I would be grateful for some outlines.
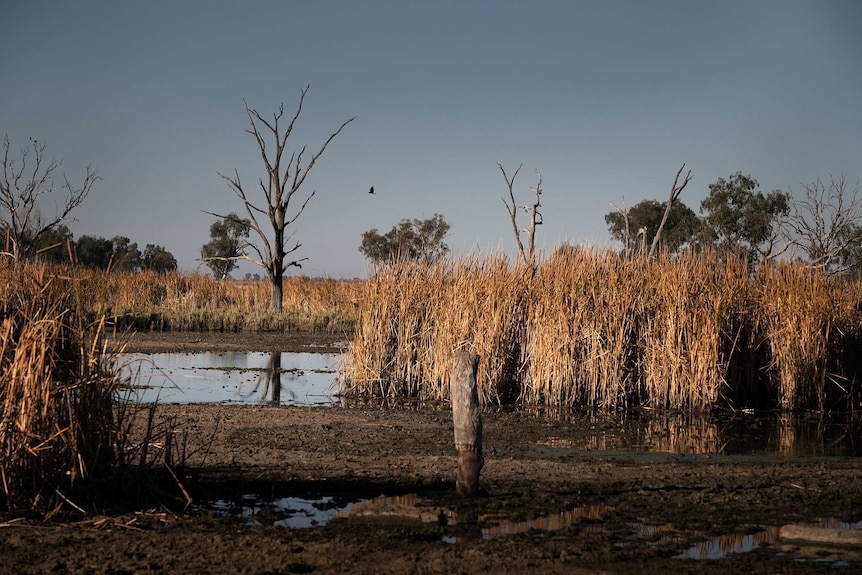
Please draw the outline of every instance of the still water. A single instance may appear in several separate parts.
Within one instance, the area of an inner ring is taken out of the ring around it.
[[[123,375],[136,377],[137,384],[133,392],[133,400],[143,403],[155,402],[191,404],[198,403],[295,405],[330,405],[335,402],[333,382],[341,358],[340,354],[275,352],[271,353],[227,352],[126,354],[118,358]]]
[[[586,413],[546,411],[523,408],[537,416],[589,425],[592,434],[575,438],[550,434],[539,441],[535,448],[549,456],[570,454],[574,451],[644,451],[712,455],[772,454],[782,456],[862,456],[862,417],[858,414],[842,414],[751,412],[689,413],[681,412],[659,412],[643,409],[612,413]],[[189,404],[200,403],[326,406],[356,401],[336,397],[335,379],[342,355],[330,353],[293,353],[205,352],[194,353],[127,354],[119,358],[124,375],[136,375],[137,384],[132,391],[134,401]],[[388,406],[409,408],[417,405],[389,401]]]

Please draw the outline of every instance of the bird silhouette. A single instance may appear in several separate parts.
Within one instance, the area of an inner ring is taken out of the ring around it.
[[[375,192],[374,193],[374,188],[373,185],[370,189],[369,194],[374,194]]]

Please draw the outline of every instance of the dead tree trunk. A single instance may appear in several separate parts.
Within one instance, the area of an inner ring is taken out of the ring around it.
[[[283,273],[292,266],[300,267],[305,258],[285,262],[286,257],[302,246],[298,242],[290,248],[285,245],[294,235],[286,233],[287,228],[297,220],[314,194],[314,189],[293,214],[289,216],[288,211],[291,200],[304,182],[308,174],[330,143],[354,117],[347,120],[327,139],[316,154],[303,167],[303,156],[306,150],[305,146],[283,158],[287,141],[301,112],[303,102],[309,86],[302,90],[297,110],[285,129],[281,129],[279,124],[284,112],[283,104],[269,122],[256,111],[245,105],[250,127],[247,131],[255,140],[265,167],[266,177],[259,178],[259,184],[266,201],[265,205],[255,205],[247,195],[236,170],[233,178],[218,173],[242,201],[251,223],[250,227],[259,236],[262,248],[250,243],[248,247],[257,253],[257,259],[244,254],[239,259],[245,259],[264,269],[272,285],[271,296],[271,310],[282,311]],[[268,149],[264,135],[270,135],[275,145],[272,150]],[[267,227],[262,222],[264,218],[270,223]],[[261,134],[264,127],[269,134]],[[271,236],[266,229],[272,229]],[[219,217],[226,216],[211,213]]]
[[[458,452],[458,468],[456,478],[456,494],[462,497],[474,497],[478,492],[479,473],[484,463],[482,452],[482,426],[476,378],[479,356],[471,353],[458,352],[453,355],[453,364],[450,385],[450,392],[453,410],[454,436],[456,448]]]
[[[542,178],[541,172],[537,170],[538,182],[536,186],[530,189],[534,192],[535,200],[533,204],[520,206],[520,208],[529,214],[530,222],[529,227],[519,230],[516,219],[517,209],[513,188],[515,179],[522,166],[520,164],[510,179],[501,164],[498,165],[507,184],[511,206],[504,198],[503,201],[509,215],[520,257],[524,262],[533,265],[535,256],[535,238],[536,226],[543,223],[542,215],[538,210],[541,206],[540,202]],[[520,235],[522,232],[527,234],[528,240],[528,249],[525,249]]]
[[[654,257],[658,247],[662,231],[667,220],[674,203],[678,198],[681,192],[691,180],[691,171],[689,170],[686,175],[683,182],[679,185],[679,177],[685,167],[685,163],[683,163],[676,175],[671,189],[669,198],[660,224],[653,239],[649,253],[650,258]]]

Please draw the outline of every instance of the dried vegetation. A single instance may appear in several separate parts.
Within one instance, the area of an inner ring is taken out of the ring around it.
[[[862,283],[858,278],[832,277],[809,267],[782,262],[762,266],[752,275],[744,263],[707,256],[660,257],[654,260],[624,259],[610,252],[569,251],[556,254],[533,267],[495,256],[482,260],[467,258],[430,264],[401,264],[379,270],[366,284],[354,340],[340,377],[340,392],[346,395],[446,399],[451,352],[464,349],[480,354],[479,393],[485,403],[509,402],[563,408],[617,409],[639,407],[696,411],[727,407],[837,410],[857,407],[862,333]]]

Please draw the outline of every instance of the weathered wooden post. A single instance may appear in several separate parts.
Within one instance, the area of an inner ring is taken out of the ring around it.
[[[484,463],[482,452],[482,427],[476,378],[479,356],[475,354],[464,352],[456,352],[453,356],[453,363],[450,384],[450,393],[453,411],[454,433],[455,445],[458,452],[458,468],[456,478],[456,495],[464,497],[474,497],[478,492],[479,473]]]

